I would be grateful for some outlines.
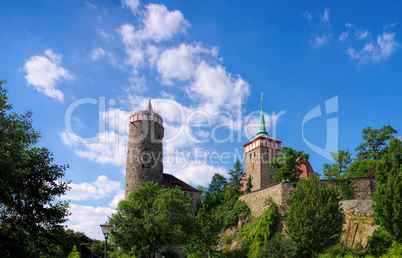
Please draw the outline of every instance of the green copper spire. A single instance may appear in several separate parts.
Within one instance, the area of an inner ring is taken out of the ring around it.
[[[259,129],[257,135],[257,136],[264,135],[268,135],[267,131],[266,131],[264,115],[263,108],[263,93],[261,93],[261,111],[260,116]]]

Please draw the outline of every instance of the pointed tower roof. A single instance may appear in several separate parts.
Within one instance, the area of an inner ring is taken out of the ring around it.
[[[263,109],[263,93],[261,93],[261,110],[260,114],[259,129],[256,136],[251,140],[251,141],[259,137],[262,137],[270,139],[276,140],[268,134],[266,129],[265,122],[264,114]]]
[[[263,99],[262,97],[263,93],[261,93],[261,110],[260,114],[259,129],[257,133],[257,136],[264,135],[268,135],[267,131],[266,131],[264,115],[263,108]]]
[[[146,111],[151,112],[153,112],[153,109],[151,104],[151,100],[149,100],[149,102],[147,106]]]

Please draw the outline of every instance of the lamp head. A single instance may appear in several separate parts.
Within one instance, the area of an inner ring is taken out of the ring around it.
[[[106,238],[108,237],[111,231],[112,226],[106,222],[106,223],[101,224],[100,226],[102,230],[102,232]]]

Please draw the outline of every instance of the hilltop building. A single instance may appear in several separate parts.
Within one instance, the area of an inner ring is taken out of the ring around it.
[[[201,198],[201,191],[189,185],[181,180],[170,174],[163,173],[163,140],[164,134],[163,119],[158,113],[154,112],[150,100],[145,110],[135,112],[130,116],[129,131],[129,136],[127,150],[126,175],[125,182],[125,199],[127,200],[129,195],[140,186],[141,182],[153,181],[161,186],[171,188],[180,187],[184,194],[193,200],[193,209]]]
[[[262,98],[261,99],[261,108],[259,124],[259,129],[256,136],[244,145],[245,163],[245,172],[242,177],[240,182],[242,191],[246,189],[245,182],[250,175],[252,179],[252,191],[256,191],[265,188],[278,182],[272,178],[275,174],[275,169],[270,166],[269,162],[273,159],[278,157],[278,154],[281,149],[281,144],[282,142],[274,138],[267,133],[264,116]],[[306,164],[301,166],[300,168],[303,172],[300,176],[300,178],[308,178],[313,172],[313,170],[308,160],[307,160]]]

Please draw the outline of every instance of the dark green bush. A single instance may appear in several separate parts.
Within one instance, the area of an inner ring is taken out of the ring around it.
[[[391,247],[392,245],[392,238],[390,234],[386,231],[381,229],[376,229],[371,236],[368,237],[368,247],[370,254],[374,255],[375,256],[380,256],[386,253],[387,249]]]
[[[295,257],[293,247],[292,249],[291,242],[289,241],[285,241],[278,238],[274,238],[269,241],[265,245],[258,249],[256,251],[253,257],[254,258],[274,258],[281,257],[286,258],[291,257]]]
[[[231,201],[227,203],[226,207],[228,208],[231,207],[231,208],[226,214],[224,221],[224,228],[235,225],[238,223],[239,217],[242,214],[250,214],[250,210],[246,203],[243,201],[238,200],[234,202],[233,206],[231,206]]]

